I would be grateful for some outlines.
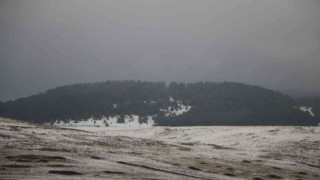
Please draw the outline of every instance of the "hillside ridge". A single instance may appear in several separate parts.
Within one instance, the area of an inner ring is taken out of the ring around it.
[[[256,86],[241,83],[227,82],[218,83],[214,82],[181,83],[173,82],[169,84],[162,82],[121,81],[108,81],[96,83],[86,83],[63,86],[51,89],[39,94],[28,97],[6,102],[0,104],[0,116],[20,119],[43,123],[62,121],[82,121],[90,118],[99,119],[106,117],[116,117],[117,123],[125,123],[126,116],[138,116],[139,123],[145,123],[151,118],[155,123],[155,125],[176,126],[227,125],[318,125],[319,121],[317,117],[318,108],[314,108],[315,112],[315,116],[310,115],[310,111],[304,111],[297,107],[303,106],[309,108],[306,104],[292,98],[279,92]]]

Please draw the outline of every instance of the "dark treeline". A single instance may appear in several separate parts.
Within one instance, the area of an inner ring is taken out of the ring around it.
[[[162,82],[157,83],[136,81],[108,81],[101,83],[95,83],[79,84],[60,87],[52,89],[40,94],[8,102],[0,103],[0,116],[28,120],[36,122],[52,122],[58,119],[63,120],[73,119],[78,120],[84,119],[92,117],[97,118],[104,116],[127,115],[134,114],[144,117],[148,115],[156,115],[156,125],[163,125],[182,126],[195,125],[317,125],[320,121],[315,117],[313,117],[306,113],[292,107],[296,106],[305,105],[314,107],[315,113],[318,114],[320,101],[317,99],[305,99],[295,100],[281,93],[255,86],[238,83],[223,82],[223,83],[202,82],[196,83],[180,83],[172,82],[168,86]],[[191,110],[180,116],[170,117],[166,117],[160,109],[168,109],[169,106],[174,108],[178,107],[178,99],[182,104],[192,106]],[[171,96],[176,101],[170,101]]]

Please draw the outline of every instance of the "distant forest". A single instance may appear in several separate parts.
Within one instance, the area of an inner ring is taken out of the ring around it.
[[[79,120],[90,118],[100,118],[104,116],[121,116],[134,114],[142,117],[151,116],[155,117],[156,125],[163,126],[224,125],[318,125],[320,119],[316,116],[320,114],[320,98],[314,98],[294,99],[281,93],[266,89],[261,87],[237,83],[225,82],[219,83],[209,82],[187,83],[181,83],[173,82],[168,85],[163,82],[119,81],[106,81],[108,82],[79,84],[54,88],[42,93],[28,97],[6,102],[0,102],[0,116],[25,120],[41,123],[59,120],[67,121],[68,119]],[[191,106],[191,110],[179,116],[166,116],[161,109],[176,108],[180,104]],[[313,111],[317,115],[314,117],[307,112],[303,112],[298,109],[293,107],[311,106]]]

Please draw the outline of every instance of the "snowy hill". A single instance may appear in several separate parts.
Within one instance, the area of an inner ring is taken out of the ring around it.
[[[151,126],[151,124],[159,126],[198,126],[221,125],[318,125],[320,120],[317,116],[320,107],[318,102],[308,103],[309,102],[302,103],[278,92],[266,89],[261,87],[238,83],[225,82],[221,83],[206,82],[190,83],[179,83],[173,82],[168,85],[165,83],[159,83],[135,81],[106,81],[108,82],[80,84],[58,87],[36,95],[8,102],[0,103],[0,116],[25,120],[42,123],[57,123],[57,121],[72,122],[67,125],[63,123],[60,125],[67,126],[76,126],[101,127],[107,124],[111,127],[138,127]],[[294,106],[298,107],[305,106],[309,108],[293,108]],[[82,123],[75,123],[82,121]]]

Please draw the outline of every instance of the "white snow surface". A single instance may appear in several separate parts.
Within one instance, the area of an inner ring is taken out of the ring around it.
[[[118,118],[119,120],[120,116],[108,117],[103,117],[100,119],[89,118],[89,119],[78,121],[73,120],[69,120],[69,122],[57,121],[53,124],[58,127],[67,128],[78,129],[88,131],[98,131],[110,129],[128,129],[135,128],[133,129],[140,128],[145,128],[154,126],[154,123],[153,116],[147,116],[147,119],[148,118],[146,123],[139,123],[139,118],[141,118],[137,115],[126,115],[124,118],[124,123],[118,123]]]
[[[178,143],[180,142],[202,144],[213,144],[231,148],[251,150],[253,154],[255,150],[260,150],[286,143],[292,141],[303,141],[307,139],[311,141],[318,141],[319,139],[320,127],[302,127],[280,126],[213,126],[179,127],[167,127],[159,126],[157,127],[153,127],[142,129],[118,130],[106,131],[100,132],[105,135],[112,136],[124,136],[149,139],[171,143]]]
[[[191,110],[192,107],[190,106],[184,105],[180,103],[178,103],[178,105],[177,109],[175,109],[170,106],[169,105],[168,109],[163,109],[159,110],[165,112],[165,116],[168,117],[180,116],[181,115]]]
[[[257,177],[264,178],[275,174],[283,179],[296,179],[296,174],[303,175],[303,179],[319,179],[320,175],[319,170],[320,126],[214,126],[180,127],[157,127],[122,129],[117,128],[94,132],[82,131],[35,124],[0,118],[0,147],[2,155],[0,158],[1,166],[6,168],[0,169],[0,179],[80,179],[128,179],[191,179],[253,179]],[[54,170],[73,172],[80,172],[82,176],[67,176],[53,175],[48,172]],[[35,163],[36,158],[59,157],[66,159],[66,161],[48,159],[48,162]],[[20,157],[27,158],[32,158],[30,162],[18,162]],[[93,124],[94,119],[79,124]],[[138,117],[132,116],[131,122]],[[29,168],[13,168],[19,166]],[[235,177],[228,176],[231,172]],[[129,121],[128,117],[124,118]]]
[[[177,103],[177,107],[175,110],[174,108],[170,106],[166,109],[161,109],[159,110],[165,112],[165,116],[168,117],[172,117],[179,116],[191,110],[192,107],[187,105],[182,104],[182,101],[178,100],[176,101]],[[173,103],[174,101],[175,103],[175,99],[174,98],[170,96],[169,99],[169,101]]]
[[[299,110],[303,111],[304,112],[308,112],[311,116],[315,117],[315,115],[312,111],[312,107],[301,106],[300,108],[299,106]]]
[[[97,119],[91,118],[79,121],[70,119],[68,122],[64,122],[57,119],[54,125],[59,127],[77,129],[89,131],[100,131],[114,129],[136,129],[153,127],[155,124],[154,117],[155,119],[156,115],[151,115],[147,116],[147,120],[146,123],[140,123],[138,119],[143,118],[133,114],[131,115],[124,115],[124,123],[118,123],[119,115],[114,116],[102,117],[101,119]],[[179,116],[191,110],[192,107],[187,105],[182,104],[183,101],[177,100],[177,109],[170,106],[166,109],[160,109],[160,111],[164,112],[166,117],[172,117]],[[157,103],[157,101],[152,101],[148,102],[146,101],[143,103],[151,103],[149,104]],[[169,100],[171,102],[176,101],[171,96]],[[117,104],[113,104],[113,108],[115,109],[117,108]]]

